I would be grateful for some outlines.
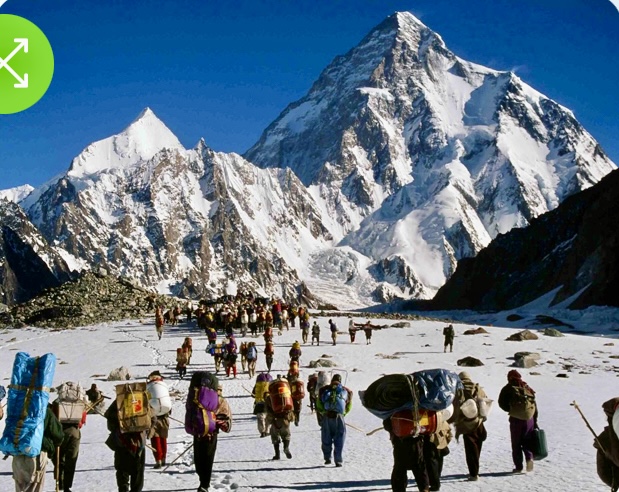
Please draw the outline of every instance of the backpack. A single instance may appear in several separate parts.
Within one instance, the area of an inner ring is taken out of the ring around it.
[[[515,386],[512,388],[514,393],[510,401],[510,406],[509,415],[520,420],[529,420],[534,416],[536,409],[535,396],[527,387]]]
[[[216,429],[216,417],[215,412],[219,405],[219,398],[217,393],[218,381],[217,377],[210,373],[205,371],[198,371],[192,375],[186,403],[185,428],[187,433],[197,437],[203,437],[213,434]]]
[[[57,393],[59,401],[72,402],[76,402],[85,400],[86,395],[84,390],[79,383],[75,383],[69,381],[62,384],[56,388]]]
[[[257,349],[255,345],[251,345],[253,346],[248,347],[246,356],[247,360],[256,360],[257,358]]]
[[[148,430],[151,426],[151,413],[146,382],[136,382],[121,384],[116,386],[116,399],[118,414],[118,419],[121,433],[125,433],[140,432]]]
[[[346,405],[348,397],[348,390],[340,384],[334,387],[332,386],[325,387],[323,392],[322,390],[321,401],[326,411],[335,412],[339,414],[344,414],[346,409]]]
[[[274,348],[273,344],[269,342],[269,343],[266,344],[264,352],[267,355],[273,355],[274,353]]]

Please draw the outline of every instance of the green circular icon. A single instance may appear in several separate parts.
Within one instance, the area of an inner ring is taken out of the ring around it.
[[[34,24],[28,20],[18,16],[5,14],[0,14],[0,114],[13,114],[24,110],[30,107],[40,100],[47,90],[52,80],[54,69],[54,60],[52,48],[44,33]]]

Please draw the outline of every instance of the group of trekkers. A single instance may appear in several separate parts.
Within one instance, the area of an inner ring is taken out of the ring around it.
[[[163,375],[156,369],[148,375],[145,382],[123,383],[116,386],[116,396],[104,413],[101,408],[105,397],[95,384],[86,392],[76,383],[66,382],[56,389],[57,399],[40,412],[42,438],[34,455],[15,449],[7,450],[0,440],[0,450],[13,455],[13,475],[16,492],[41,492],[44,487],[45,470],[48,458],[52,461],[59,491],[71,492],[78,458],[82,427],[89,412],[103,414],[110,434],[105,444],[113,451],[118,492],[139,492],[143,491],[147,447],[152,450],[156,469],[166,469],[168,432],[170,427],[172,400]],[[417,489],[421,492],[440,490],[443,461],[453,436],[463,438],[469,481],[478,481],[481,451],[487,436],[485,425],[491,403],[483,388],[465,371],[457,374],[449,411],[427,411],[421,405],[383,415],[383,428],[388,432],[393,449],[393,468],[391,474],[391,489],[395,492],[404,492],[408,485],[408,470],[412,470]],[[293,459],[292,424],[299,425],[303,400],[307,394],[311,412],[315,414],[320,430],[321,449],[325,465],[343,466],[347,424],[345,418],[352,408],[353,392],[342,383],[342,370],[320,371],[310,375],[306,385],[300,378],[301,343],[295,340],[288,353],[288,374],[274,377],[268,371],[258,372],[251,394],[254,400],[253,409],[260,437],[270,437],[274,453],[271,460]],[[184,419],[179,421],[191,437],[194,457],[194,466],[199,479],[198,492],[209,491],[219,432],[231,432],[232,410],[221,392],[224,392],[216,373],[201,370],[192,373],[187,395]],[[498,406],[509,415],[513,473],[533,472],[535,459],[542,457],[545,451],[539,426],[536,393],[513,368],[507,374],[507,382],[498,395]],[[601,479],[615,491],[619,490],[619,398],[613,398],[602,405],[609,425],[596,439],[598,470]],[[250,376],[254,378],[257,349],[254,341],[243,341],[239,347]],[[185,376],[192,355],[192,339],[185,336],[181,352],[188,355],[181,378]],[[445,337],[444,351],[453,349],[454,330],[451,325],[442,332]],[[227,353],[236,353],[236,340],[233,332],[227,334],[225,345]],[[8,417],[13,429],[22,411],[9,406]],[[266,344],[272,343],[272,333],[266,325],[263,330]],[[236,377],[236,367],[226,365],[226,375]],[[0,385],[0,419],[3,415],[2,400],[6,393]],[[362,403],[371,412],[369,398],[362,396]],[[363,325],[371,331],[373,327],[368,322]],[[356,328],[351,318],[348,325]]]

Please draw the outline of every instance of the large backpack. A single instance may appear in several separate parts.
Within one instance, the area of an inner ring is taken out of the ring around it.
[[[513,388],[514,394],[510,401],[510,406],[509,415],[517,419],[524,420],[529,420],[534,416],[536,409],[535,396],[528,388],[520,386],[514,386]]]
[[[78,424],[82,421],[83,412],[87,409],[85,404],[86,396],[85,392],[79,383],[69,382],[65,382],[56,388],[57,396],[58,418],[61,424]]]
[[[268,387],[269,395],[273,412],[277,415],[284,415],[293,410],[294,406],[292,398],[290,385],[287,380],[278,379],[271,382]]]
[[[340,384],[326,387],[321,392],[321,401],[325,410],[331,412],[335,412],[339,414],[344,414],[346,409],[346,405],[348,397],[348,390]]]
[[[170,395],[168,386],[162,380],[155,380],[147,383],[147,390],[149,394],[149,403],[155,415],[158,417],[168,414],[172,408],[172,400]]]
[[[219,405],[219,398],[217,392],[218,384],[218,380],[216,376],[206,371],[199,371],[194,373],[191,380],[186,403],[185,428],[186,432],[197,437],[204,437],[210,434],[213,434],[216,429],[216,419],[215,412]]]
[[[247,360],[256,360],[257,358],[257,349],[255,345],[252,345],[247,348],[247,354],[246,356]]]
[[[116,386],[116,401],[118,409],[118,417],[121,433],[128,433],[146,431],[151,427],[151,414],[146,382],[136,382],[134,383],[125,383]]]

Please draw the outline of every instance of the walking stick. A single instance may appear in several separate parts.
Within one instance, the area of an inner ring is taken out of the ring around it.
[[[381,426],[381,427],[375,429],[371,431],[366,434],[368,436],[372,435],[382,430],[384,430],[384,427]]]
[[[584,415],[580,408],[576,402],[577,401],[573,401],[570,405],[574,407],[579,413],[584,421],[587,427],[591,432],[592,433],[597,444],[604,455],[608,456],[607,452],[604,449],[600,441],[599,441],[595,432]]]
[[[168,418],[171,420],[184,425],[186,424],[184,422],[179,420],[179,419],[174,418],[169,415],[168,414]]]
[[[59,469],[60,457],[60,446],[56,447],[56,492],[59,492],[60,468]]]
[[[365,434],[366,432],[366,431],[347,422],[346,422],[345,426],[346,425],[356,430]]]
[[[163,467],[162,472],[166,470],[182,457],[183,455],[193,447],[193,442],[179,455],[169,464],[164,468]]]

